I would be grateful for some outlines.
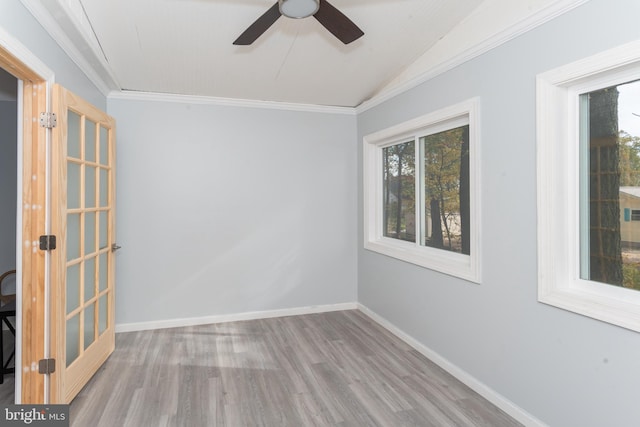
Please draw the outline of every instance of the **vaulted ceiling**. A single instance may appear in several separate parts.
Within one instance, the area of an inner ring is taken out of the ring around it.
[[[115,91],[128,91],[270,101],[291,103],[356,107],[371,98],[446,65],[486,48],[491,43],[525,28],[534,16],[552,16],[581,1],[567,0],[329,0],[332,4],[361,28],[366,35],[345,46],[313,18],[293,19],[282,17],[251,46],[236,46],[231,44],[248,26],[274,4],[274,0],[23,0],[25,5],[105,94]]]

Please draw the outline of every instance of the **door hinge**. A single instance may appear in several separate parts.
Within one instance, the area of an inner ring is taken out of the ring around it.
[[[49,359],[45,359],[39,360],[39,373],[42,374],[51,374],[55,372],[55,359],[51,358]]]
[[[57,125],[57,117],[55,113],[47,112],[43,112],[41,113],[40,114],[40,126],[48,129],[55,128]]]
[[[57,245],[56,242],[56,236],[54,235],[42,235],[39,239],[39,249],[44,251],[55,250]]]

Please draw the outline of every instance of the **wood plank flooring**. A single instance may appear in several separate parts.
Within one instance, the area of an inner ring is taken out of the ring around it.
[[[180,328],[116,334],[116,351],[72,403],[70,411],[71,426],[136,426],[234,426],[435,426],[479,426],[496,427],[521,426],[517,422],[360,312],[356,310]]]

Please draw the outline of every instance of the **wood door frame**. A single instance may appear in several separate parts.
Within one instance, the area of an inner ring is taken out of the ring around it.
[[[21,384],[20,403],[45,403],[45,392],[48,380],[45,375],[38,374],[38,361],[48,355],[45,338],[45,332],[48,326],[48,297],[45,286],[46,270],[45,252],[39,250],[37,244],[40,235],[44,235],[49,228],[47,223],[48,157],[47,149],[48,129],[39,126],[39,112],[48,111],[50,86],[53,80],[53,73],[17,41],[5,34],[0,34],[0,67],[22,81],[22,111],[18,113],[22,120],[22,151],[18,153],[22,163],[22,195],[20,215],[22,221],[21,234],[21,264],[18,268],[22,276],[17,278],[17,286],[21,283],[17,290],[21,325],[19,329],[21,346],[16,355],[20,354],[21,366]]]

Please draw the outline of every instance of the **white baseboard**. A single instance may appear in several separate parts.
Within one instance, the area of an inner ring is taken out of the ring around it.
[[[116,333],[170,328],[239,321],[271,318],[289,316],[358,309],[358,304],[354,302],[352,303],[345,303],[294,308],[264,311],[248,312],[224,315],[217,315],[201,317],[162,320],[156,321],[116,324],[115,329]]]
[[[495,405],[513,418],[526,426],[533,427],[549,427],[544,423],[474,377],[434,351],[407,334],[387,320],[360,303],[357,304],[358,309],[373,320],[442,368],[483,397]]]
[[[115,325],[116,333],[160,329],[249,320],[253,320],[318,313],[358,309],[374,321],[392,333],[486,399],[527,427],[548,427],[547,425],[448,360],[407,334],[387,320],[362,304],[353,302],[336,304],[251,312],[190,318],[174,319],[145,322],[126,323]]]

